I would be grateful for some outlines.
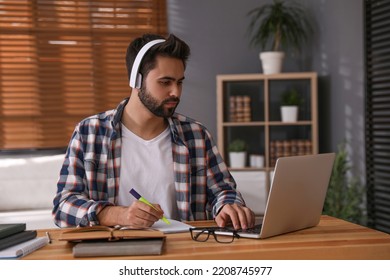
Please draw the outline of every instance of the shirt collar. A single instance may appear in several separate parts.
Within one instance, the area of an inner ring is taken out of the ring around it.
[[[178,126],[175,122],[177,122],[177,119],[171,117],[167,119],[169,124],[170,129],[172,136],[173,141],[176,143],[181,143],[183,142],[180,137],[179,135]]]
[[[112,126],[115,127],[119,124],[120,124],[123,112],[125,107],[129,100],[129,97],[125,99],[117,106],[118,107],[114,110],[113,115]]]

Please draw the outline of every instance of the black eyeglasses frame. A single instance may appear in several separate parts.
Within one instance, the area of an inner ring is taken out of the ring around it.
[[[209,238],[211,234],[213,236],[215,241],[219,243],[222,243],[227,244],[232,243],[235,239],[239,239],[240,237],[237,232],[236,230],[233,230],[229,228],[221,227],[195,227],[189,229],[191,236],[191,237],[194,241],[201,242],[206,242]],[[217,236],[222,236],[215,233],[217,231],[232,233],[230,234],[225,235],[224,234],[222,239]],[[199,240],[198,238],[202,233],[207,233],[207,237],[205,239]],[[226,238],[230,236],[231,236],[231,240]],[[223,241],[221,240],[226,240],[225,239],[229,241]]]

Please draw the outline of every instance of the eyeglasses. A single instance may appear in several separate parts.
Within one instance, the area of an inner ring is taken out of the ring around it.
[[[235,230],[231,230],[226,228],[216,227],[203,227],[199,228],[190,228],[190,232],[191,236],[194,241],[203,242],[207,241],[208,240],[210,235],[213,235],[214,239],[218,242],[221,243],[231,243],[233,242],[235,238],[239,239],[239,236]],[[221,234],[217,234],[214,232],[221,232]]]

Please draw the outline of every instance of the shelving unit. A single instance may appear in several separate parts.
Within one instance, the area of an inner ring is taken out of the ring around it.
[[[304,154],[318,154],[318,128],[317,105],[317,74],[313,72],[306,72],[302,73],[285,73],[268,75],[260,74],[217,75],[217,121],[218,147],[229,166],[228,144],[236,139],[243,139],[248,146],[246,167],[240,168],[231,168],[231,171],[261,171],[266,173],[266,183],[267,191],[269,190],[270,174],[274,168],[274,163],[277,157]],[[300,107],[297,122],[281,122],[280,106],[283,92],[292,88],[296,89],[304,101]],[[264,155],[264,167],[249,167],[249,158],[250,154]],[[240,103],[244,98],[246,101],[238,106],[234,107],[232,102],[238,98]]]

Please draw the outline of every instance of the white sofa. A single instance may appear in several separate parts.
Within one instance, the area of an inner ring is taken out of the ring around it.
[[[4,156],[0,158],[0,190],[2,195],[0,195],[0,223],[16,223],[23,222],[27,224],[27,229],[56,228],[51,213],[53,199],[56,193],[56,186],[61,166],[64,158],[64,154],[58,155],[43,156],[15,157],[8,157]]]

